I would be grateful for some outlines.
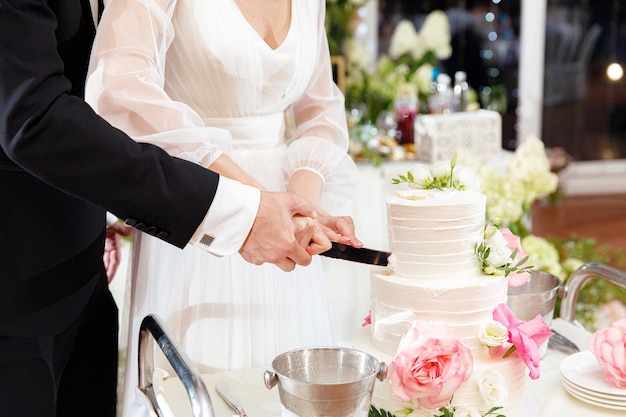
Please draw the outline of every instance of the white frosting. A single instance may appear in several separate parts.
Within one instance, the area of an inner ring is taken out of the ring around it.
[[[478,338],[482,324],[492,319],[492,312],[498,304],[506,302],[508,285],[505,278],[475,274],[468,274],[465,278],[418,280],[391,275],[389,270],[374,270],[371,275],[371,299],[372,341],[375,347],[390,355],[394,355],[401,337],[406,332],[413,321],[434,321],[447,323],[453,335],[461,339],[468,348],[483,347]]]
[[[473,352],[473,373],[453,395],[452,404],[456,406],[472,406],[484,411],[487,406],[478,391],[478,381],[484,372],[489,371],[501,376],[508,394],[499,413],[511,417],[524,417],[524,386],[527,370],[519,355],[512,355],[507,358],[491,357],[488,348],[479,339],[481,327],[492,320],[492,314],[497,305],[506,302],[508,285],[506,278],[483,274],[475,252],[476,245],[483,241],[486,205],[486,195],[472,191],[442,190],[408,190],[397,193],[387,204],[389,242],[392,253],[389,260],[389,267],[373,269],[371,273],[371,325],[361,330],[354,339],[355,348],[371,353],[379,360],[389,364],[395,354],[400,340],[414,321],[442,323]],[[372,401],[374,405],[393,413],[407,406],[391,394],[389,381],[376,384]]]
[[[421,279],[431,277],[465,277],[473,272],[479,274],[480,266],[475,255],[476,244],[483,241],[485,217],[486,195],[470,191],[444,190],[407,190],[397,193],[392,200],[387,202],[388,236],[392,254],[389,259],[389,265],[396,276],[412,277]]]

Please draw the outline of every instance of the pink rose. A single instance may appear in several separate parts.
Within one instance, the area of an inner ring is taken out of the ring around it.
[[[411,401],[418,407],[422,407],[429,410],[447,405],[452,396],[457,389],[469,376],[473,367],[473,359],[470,350],[457,338],[449,334],[448,326],[440,323],[428,325],[424,323],[414,322],[405,335],[401,339],[398,350],[389,367],[388,377],[391,381],[392,393],[403,401]]]
[[[507,245],[511,251],[517,250],[515,257],[512,263],[516,264],[527,256],[526,251],[522,247],[520,237],[514,234],[507,228],[500,228],[499,230],[507,242]],[[516,272],[514,271],[508,274],[508,285],[514,287],[522,285],[530,279],[531,273],[527,272]],[[527,266],[527,262],[520,266],[523,267]]]
[[[608,381],[619,388],[626,388],[626,317],[614,322],[606,329],[599,330],[593,333],[590,339],[589,346],[601,367]]]
[[[538,379],[540,375],[539,367],[540,361],[539,349],[553,333],[543,319],[539,314],[532,320],[525,322],[514,317],[513,313],[506,304],[500,303],[493,312],[493,319],[501,323],[507,327],[508,331],[508,340],[521,357],[528,368],[531,379]]]
[[[368,313],[368,314],[364,319],[363,324],[362,322],[362,327],[364,327],[368,325],[371,325],[371,309]]]

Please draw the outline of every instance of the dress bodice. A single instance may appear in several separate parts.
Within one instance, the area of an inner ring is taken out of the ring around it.
[[[290,25],[285,38],[276,48],[270,47],[244,16],[234,0],[115,0],[108,3],[99,26],[91,57],[85,97],[97,113],[138,141],[156,144],[172,155],[209,167],[223,154],[243,164],[241,153],[252,151],[246,158],[258,159],[254,150],[275,148],[281,152],[267,157],[284,172],[279,189],[284,189],[294,171],[301,169],[313,170],[324,178],[323,206],[330,210],[341,205],[351,193],[356,176],[356,166],[347,153],[349,143],[343,96],[333,81],[324,21],[325,15],[324,0],[292,0]]]
[[[284,111],[290,105],[303,93],[319,56],[314,52],[317,48],[318,9],[319,1],[293,1],[291,21],[286,38],[276,49],[272,49],[253,28],[243,15],[234,0],[197,1],[179,0],[172,20],[176,35],[167,53],[165,89],[173,99],[189,104],[204,118],[255,117]]]

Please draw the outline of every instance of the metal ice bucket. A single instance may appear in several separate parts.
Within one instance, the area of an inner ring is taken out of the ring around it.
[[[537,314],[541,315],[549,326],[553,318],[557,297],[557,295],[562,297],[564,289],[561,286],[561,280],[557,277],[544,271],[533,270],[530,278],[524,285],[508,288],[508,298],[507,303],[517,318],[526,321],[533,319]]]
[[[564,287],[561,286],[561,281],[558,277],[543,271],[533,270],[530,279],[524,284],[520,286],[508,288],[508,295],[507,304],[513,312],[516,318],[521,320],[528,321],[540,314],[548,326],[551,325],[555,310],[557,296],[564,297]],[[540,347],[539,352],[542,357],[547,352],[548,343],[546,342]]]
[[[278,385],[280,401],[284,408],[297,416],[306,417],[359,417],[368,415],[375,379],[384,380],[387,372],[387,365],[368,354],[354,349],[334,347],[312,347],[289,351],[278,356],[272,362],[273,371],[265,371],[264,378],[266,387],[271,390],[274,385]]]

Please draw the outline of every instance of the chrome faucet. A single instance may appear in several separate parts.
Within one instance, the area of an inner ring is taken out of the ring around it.
[[[575,322],[576,304],[580,290],[585,282],[591,278],[601,278],[606,280],[623,288],[626,288],[626,272],[605,264],[599,263],[587,263],[571,274],[565,285],[563,291],[559,294],[562,299],[560,309],[560,318],[569,322]]]

